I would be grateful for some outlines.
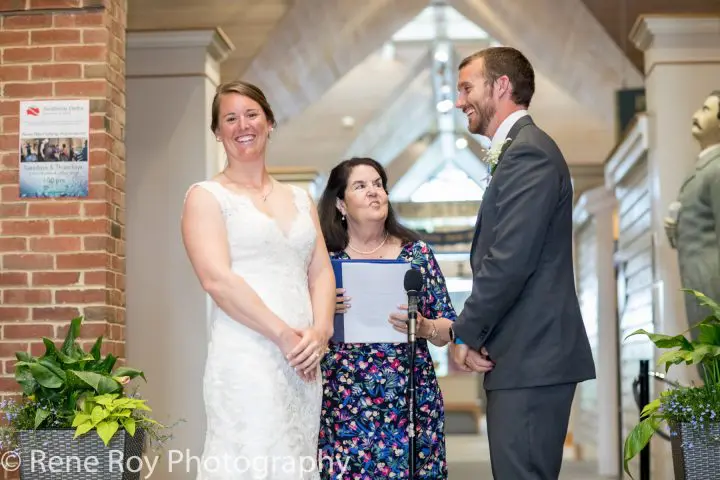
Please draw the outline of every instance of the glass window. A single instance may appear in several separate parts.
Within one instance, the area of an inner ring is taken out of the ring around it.
[[[448,163],[439,171],[418,188],[411,196],[410,202],[436,202],[459,201],[477,201],[481,200],[485,189],[479,185],[464,172],[455,166]]]

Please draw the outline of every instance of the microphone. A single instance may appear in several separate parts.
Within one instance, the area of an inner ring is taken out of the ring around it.
[[[408,337],[410,342],[414,342],[416,335],[416,324],[417,312],[418,296],[423,284],[423,276],[418,270],[410,269],[405,273],[404,280],[404,287],[407,293],[408,299]]]
[[[409,467],[410,479],[415,478],[416,462],[415,416],[415,367],[416,345],[416,325],[418,301],[418,297],[424,282],[422,274],[417,270],[411,268],[405,273],[404,280],[404,287],[407,293],[408,299],[408,322],[409,364],[408,415],[409,457],[408,461]]]

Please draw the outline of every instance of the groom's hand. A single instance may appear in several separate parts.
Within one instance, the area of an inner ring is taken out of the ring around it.
[[[470,372],[471,370],[466,363],[466,359],[468,355],[469,349],[468,345],[462,344],[456,344],[452,343],[450,347],[452,357],[456,365],[461,369],[465,371]]]
[[[485,373],[492,370],[495,364],[490,360],[484,347],[483,347],[480,352],[469,350],[466,357],[466,364],[470,370],[480,373]]]

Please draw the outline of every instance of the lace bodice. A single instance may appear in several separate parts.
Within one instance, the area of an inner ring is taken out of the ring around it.
[[[299,268],[306,272],[310,260],[316,238],[316,232],[309,213],[311,206],[308,194],[299,188],[292,185],[296,214],[287,231],[284,231],[277,221],[258,209],[250,198],[230,190],[217,182],[207,181],[199,184],[215,195],[225,219],[233,267],[237,267],[245,271],[251,270],[258,266],[274,268]]]
[[[207,181],[198,184],[212,193],[218,201],[225,221],[233,270],[252,286],[257,292],[283,320],[291,324],[295,323],[292,316],[298,314],[297,310],[279,311],[286,310],[273,307],[289,306],[296,310],[300,305],[288,305],[281,302],[276,305],[268,301],[270,297],[281,293],[301,296],[308,291],[307,272],[315,244],[317,234],[310,212],[312,205],[307,193],[298,187],[292,186],[295,212],[292,222],[285,229],[274,219],[270,217],[256,207],[251,198],[232,191],[217,182]],[[308,296],[301,304],[310,309]]]

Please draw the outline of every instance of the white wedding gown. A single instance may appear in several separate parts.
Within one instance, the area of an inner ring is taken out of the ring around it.
[[[199,463],[197,480],[279,480],[318,479],[318,439],[322,392],[320,371],[312,383],[304,382],[288,364],[278,347],[268,339],[229,317],[213,303],[207,361],[204,376],[204,396],[207,419],[207,429],[203,455]],[[278,223],[255,207],[250,198],[234,193],[217,182],[207,181],[196,184],[212,193],[220,204],[226,225],[233,271],[242,277],[276,315],[293,328],[305,329],[313,324],[307,272],[317,235],[309,210],[312,206],[306,192],[293,186],[296,217],[286,233]]]

